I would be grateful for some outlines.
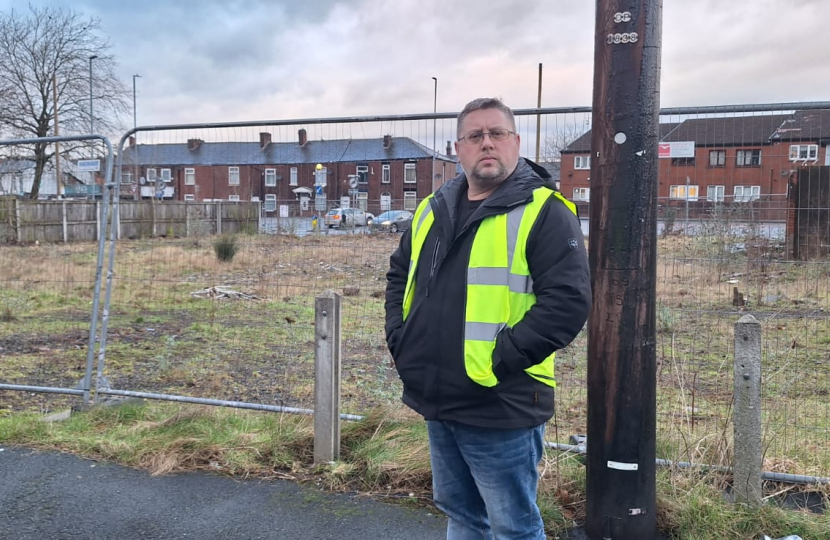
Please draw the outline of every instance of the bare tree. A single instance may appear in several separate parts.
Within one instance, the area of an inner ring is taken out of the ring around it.
[[[26,15],[12,9],[9,13],[0,13],[0,137],[37,138],[53,135],[57,100],[57,112],[60,134],[84,134],[90,131],[90,76],[94,103],[94,128],[97,133],[110,133],[120,128],[119,117],[129,111],[126,86],[116,78],[114,71],[115,63],[108,40],[101,36],[100,20],[94,18],[84,19],[77,13],[53,7],[37,7],[30,5]],[[50,144],[36,143],[16,154],[17,159],[32,159],[35,163],[35,177],[30,196],[33,200],[38,197],[44,169],[55,154]],[[94,56],[94,66],[89,67]]]
[[[543,163],[555,163],[561,161],[561,151],[568,147],[572,143],[587,132],[589,128],[586,122],[579,122],[576,118],[571,122],[564,122],[558,125],[552,130],[548,130],[543,140],[543,146],[540,158]]]

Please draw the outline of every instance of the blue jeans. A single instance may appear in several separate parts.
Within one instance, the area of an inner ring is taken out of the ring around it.
[[[436,506],[448,516],[447,540],[545,540],[544,527],[536,501],[538,480],[538,464],[543,454],[544,442],[544,424],[527,429],[502,429],[474,427],[454,422],[427,421],[433,478],[433,495]]]

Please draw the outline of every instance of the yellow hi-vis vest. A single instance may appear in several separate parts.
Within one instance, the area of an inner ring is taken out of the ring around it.
[[[559,199],[576,215],[576,206],[559,193],[548,188],[541,187],[534,190],[532,201],[503,214],[487,217],[481,223],[476,233],[471,251],[467,274],[464,338],[464,358],[466,373],[475,382],[486,387],[493,387],[499,382],[493,373],[492,356],[499,332],[520,322],[529,309],[537,302],[526,258],[526,245],[529,234],[544,205],[551,195]],[[403,320],[407,319],[414,296],[416,268],[425,240],[434,220],[430,204],[431,195],[421,202],[413,217],[411,236],[411,257],[403,304]],[[530,376],[554,388],[554,353],[543,361],[525,370]]]

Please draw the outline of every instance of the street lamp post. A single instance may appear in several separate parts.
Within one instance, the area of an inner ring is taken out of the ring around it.
[[[89,58],[89,98],[90,120],[90,134],[94,134],[93,100],[93,92],[92,69],[92,61],[97,58],[97,55],[90,55]]]
[[[436,189],[435,182],[435,156],[437,152],[436,145],[436,138],[437,94],[437,85],[438,81],[436,77],[431,77],[434,81],[434,104],[433,131],[433,145],[432,168],[431,178],[432,188],[433,193]]]
[[[133,139],[135,143],[133,155],[134,157],[134,179],[136,192],[135,193],[135,198],[138,199],[138,191],[140,190],[139,183],[139,176],[140,172],[139,168],[138,149],[137,133],[134,130]],[[133,103],[134,129],[137,129],[136,96],[136,78],[140,78],[140,74],[135,74],[132,76],[133,84]]]
[[[92,61],[97,58],[97,55],[91,55],[89,58],[89,92],[90,126],[90,135],[94,134],[93,98],[92,64]],[[89,188],[94,198],[95,173],[94,171],[90,171],[90,186]],[[94,160],[94,145],[90,145],[90,158]]]

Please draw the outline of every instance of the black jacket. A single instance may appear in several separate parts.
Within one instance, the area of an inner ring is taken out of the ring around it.
[[[525,369],[542,361],[553,352],[568,345],[579,332],[587,318],[591,300],[589,267],[579,220],[561,201],[552,196],[543,208],[528,238],[527,257],[537,301],[520,323],[499,333],[494,353],[494,373],[500,382],[492,388],[480,386],[467,378],[463,357],[463,337],[467,266],[474,236],[481,220],[530,201],[534,190],[550,181],[547,171],[528,160],[521,159],[514,173],[485,200],[455,236],[456,204],[460,196],[466,196],[466,178],[463,174],[441,187],[431,202],[435,220],[422,249],[415,278],[415,296],[405,323],[402,316],[402,306],[411,252],[410,228],[401,239],[400,245],[390,259],[386,295],[386,340],[404,387],[403,402],[429,420],[449,420],[476,426],[507,428],[533,427],[547,420],[553,415],[553,389],[525,374]]]

